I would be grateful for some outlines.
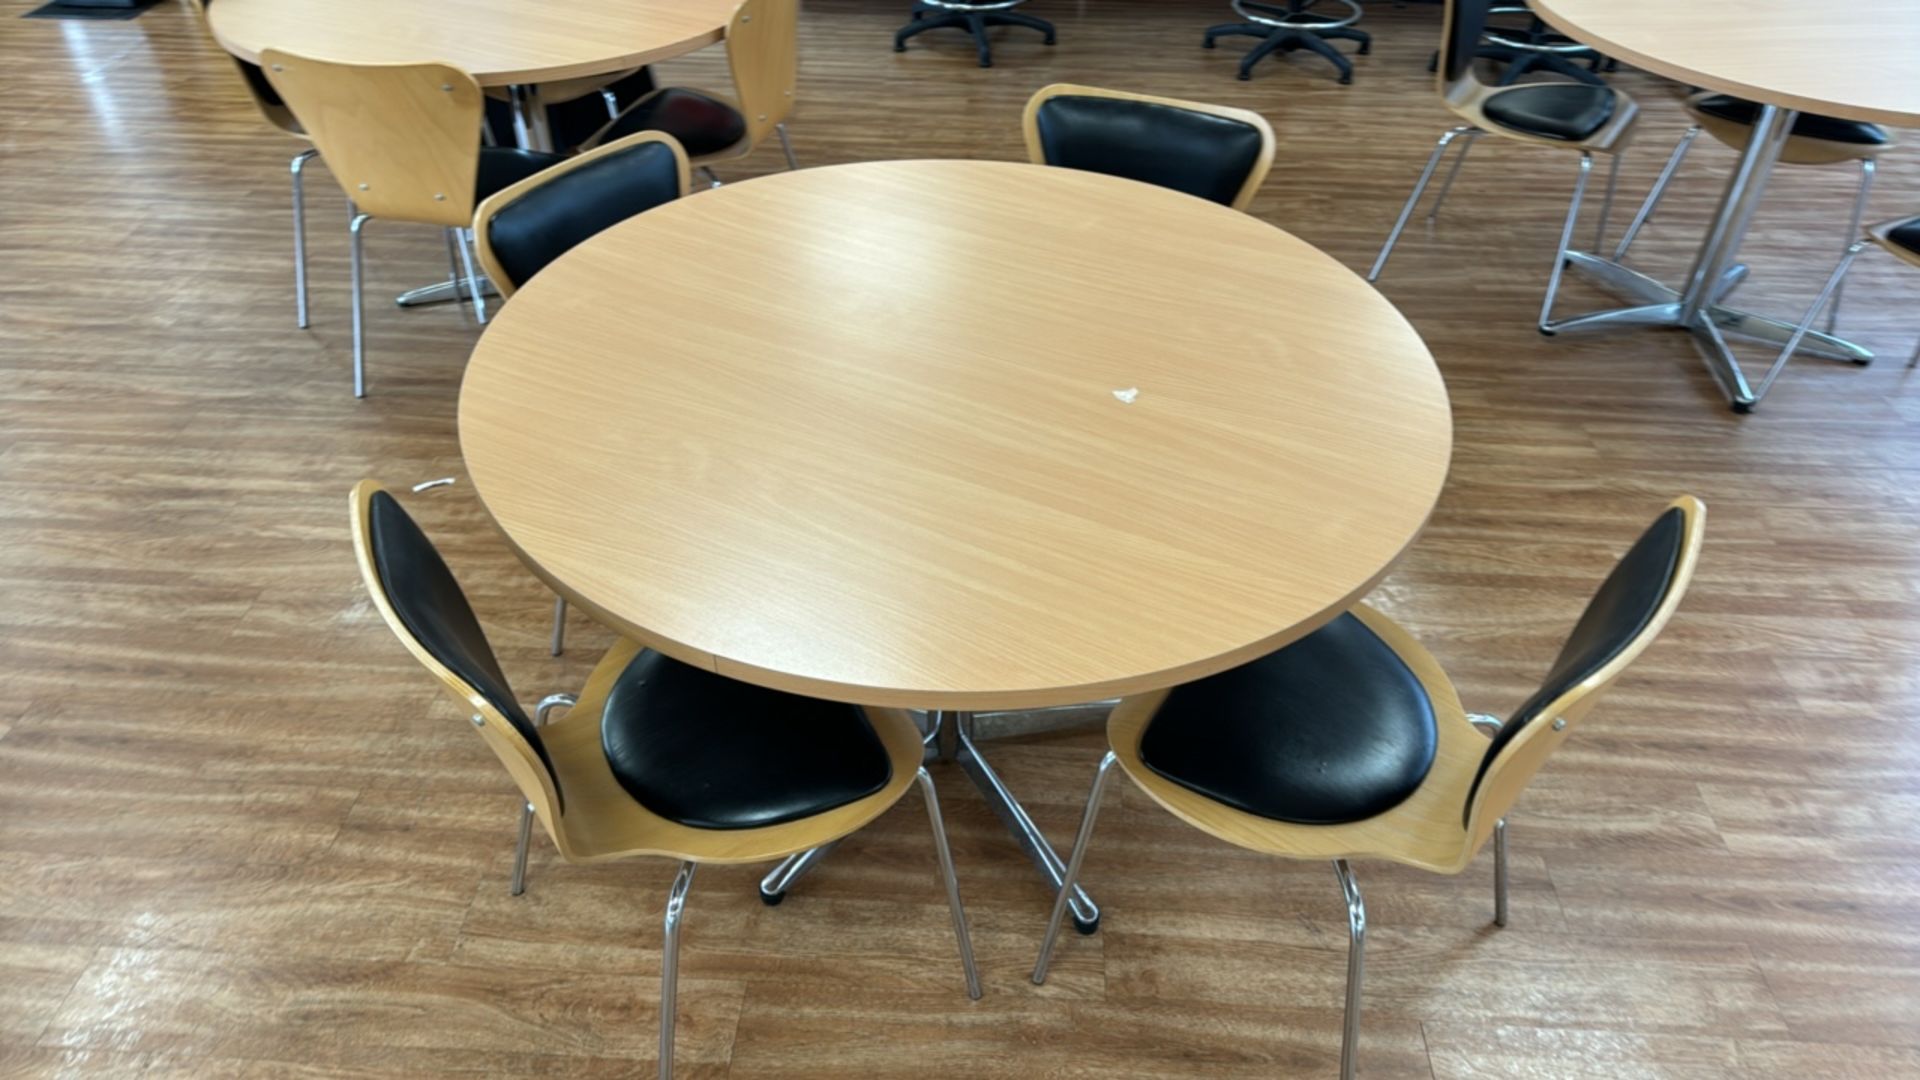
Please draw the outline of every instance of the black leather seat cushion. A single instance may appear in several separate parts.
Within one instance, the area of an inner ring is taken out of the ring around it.
[[[542,740],[517,701],[465,595],[439,553],[404,508],[387,491],[374,492],[369,503],[368,527],[375,570],[389,604],[415,640],[442,664],[476,690],[511,723],[545,765],[564,806],[564,796]]]
[[[1512,87],[1493,94],[1482,102],[1482,112],[1488,120],[1507,128],[1529,134],[1568,141],[1580,141],[1593,135],[1611,119],[1616,109],[1616,97],[1609,88],[1572,83],[1544,83]]]
[[[1890,137],[1884,128],[1871,123],[1829,117],[1808,113],[1798,113],[1792,129],[1792,136],[1849,144],[1875,146],[1888,144]],[[1751,125],[1756,121],[1761,107],[1758,103],[1730,95],[1714,94],[1696,98],[1690,101],[1690,107],[1708,115],[1743,125]]]
[[[1266,657],[1172,691],[1143,735],[1139,753],[1146,766],[1171,781],[1239,810],[1278,821],[1326,826],[1369,818],[1393,808],[1413,793],[1428,774],[1437,752],[1437,723],[1427,691],[1397,654],[1357,618],[1347,613],[1314,633]]]
[[[482,200],[563,160],[559,155],[513,148],[483,147],[480,152],[476,180],[476,200]]]
[[[817,814],[878,792],[892,778],[891,762],[877,734],[858,707],[780,692],[729,679],[648,650],[640,653],[618,678],[607,699],[601,723],[604,753],[616,779],[640,804],[667,819],[695,828],[740,829],[774,825]]]
[[[1888,231],[1887,238],[1893,243],[1909,251],[1920,253],[1920,217],[1916,217],[1896,226]]]
[[[1052,165],[1097,172],[1153,184],[1230,205],[1238,195],[1262,150],[1262,134],[1256,127],[1228,118],[1160,104],[1090,96],[1062,95],[1045,100],[1037,112],[1036,123],[1045,162]]]
[[[646,142],[555,175],[499,210],[484,224],[492,253],[516,288],[560,255],[612,225],[680,196],[680,171],[677,158],[666,142]]]
[[[1645,628],[1671,589],[1685,538],[1685,520],[1681,509],[1671,508],[1654,521],[1616,565],[1587,606],[1539,690],[1514,712],[1492,739],[1469,791],[1463,822],[1470,813],[1474,795],[1495,758],[1530,724],[1543,717],[1545,707],[1591,676],[1622,653]]]
[[[746,137],[746,119],[727,103],[692,90],[681,88],[668,88],[640,101],[614,121],[600,139],[602,143],[644,130],[663,131],[676,137],[690,157],[698,158],[727,149]]]

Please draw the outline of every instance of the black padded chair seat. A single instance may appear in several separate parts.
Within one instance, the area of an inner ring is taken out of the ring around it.
[[[1854,145],[1876,146],[1885,145],[1891,140],[1885,129],[1875,124],[1829,117],[1808,113],[1798,113],[1791,134],[1797,137]],[[1701,113],[1731,122],[1749,126],[1755,123],[1761,107],[1759,103],[1723,94],[1714,94],[1693,99],[1688,103],[1691,108]]]
[[[602,716],[602,747],[615,778],[641,805],[667,819],[695,828],[738,829],[776,825],[823,812],[878,792],[892,778],[891,762],[877,734],[858,707],[771,690],[732,680],[645,649],[622,672],[608,696]]]
[[[478,169],[476,175],[476,200],[482,200],[563,160],[559,155],[513,148],[483,147],[480,152]]]
[[[1229,118],[1161,104],[1100,97],[1061,94],[1044,101],[1034,117],[1045,161],[1052,165],[1101,173],[1165,187],[1227,205],[1234,203],[1264,149],[1263,133],[1249,124]]]
[[[1327,826],[1373,817],[1399,804],[1415,791],[1431,769],[1437,750],[1437,723],[1428,692],[1400,657],[1355,616],[1346,613],[1316,632],[1266,657],[1172,691],[1143,734],[1139,754],[1148,768],[1171,781],[1221,803],[1274,821]]]
[[[1614,115],[1617,105],[1615,93],[1607,87],[1570,83],[1547,83],[1517,86],[1499,91],[1482,101],[1482,113],[1489,121],[1519,132],[1568,141],[1583,141],[1602,128]]]
[[[703,157],[732,147],[746,137],[746,120],[736,109],[724,102],[693,90],[681,88],[668,88],[638,102],[611,124],[599,141],[605,142],[646,130],[663,131],[677,138],[690,158]]]
[[[1894,244],[1909,251],[1920,254],[1920,217],[1916,217],[1892,228],[1886,234],[1888,240]]]

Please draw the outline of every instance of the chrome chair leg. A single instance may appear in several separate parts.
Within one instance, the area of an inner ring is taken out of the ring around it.
[[[297,326],[305,330],[310,324],[308,274],[306,243],[303,171],[305,164],[318,155],[318,150],[308,149],[292,158],[290,164],[294,237],[294,254],[296,278],[296,304]]]
[[[1468,132],[1461,141],[1461,146],[1426,216],[1426,220],[1430,225],[1434,223],[1467,157],[1481,132],[1474,130]]]
[[[550,655],[558,657],[563,653],[568,604],[565,597],[556,595],[554,604],[553,621],[550,644]]]
[[[619,102],[616,94],[610,89],[603,88],[599,93],[606,107],[610,121],[619,119],[620,111]]]
[[[1356,1070],[1357,1046],[1360,1026],[1366,922],[1364,902],[1355,877],[1347,860],[1335,860],[1333,865],[1347,901],[1350,930],[1350,939],[1340,1072],[1341,1080],[1353,1080]]]
[[[1703,129],[1698,125],[1693,125],[1685,132],[1674,148],[1667,161],[1613,254],[1614,261],[1622,260],[1641,229],[1653,213],[1693,142]]]
[[[1864,239],[1853,242],[1846,250],[1822,289],[1790,336],[1765,376],[1753,389],[1753,404],[1757,405],[1782,371],[1829,300],[1836,292],[1855,259],[1870,242]]]
[[[509,895],[520,896],[525,892],[526,869],[529,851],[534,808],[530,802],[523,802],[519,819],[517,843]]]
[[[1059,933],[1064,915],[1078,882],[1078,878],[1099,810],[1101,797],[1112,769],[1117,763],[1117,756],[1109,750],[1100,761],[1078,833],[1064,873],[1031,978],[1036,985],[1044,984],[1051,955]]]
[[[1593,248],[1596,254],[1604,249],[1604,240],[1608,223],[1610,218],[1618,185],[1623,153],[1614,152],[1612,158],[1607,184],[1597,226]]]
[[[1378,280],[1390,255],[1419,201],[1431,180],[1440,160],[1454,139],[1464,134],[1478,130],[1470,126],[1464,125],[1450,129],[1439,138],[1411,193],[1366,278],[1369,283]]]
[[[457,229],[461,259],[465,272],[468,293],[471,299],[476,322],[484,326],[488,321],[485,301],[479,275],[476,269],[476,256],[477,242],[471,229]]]
[[[781,144],[784,155],[790,170],[795,170],[799,167],[792,148],[788,131],[785,123],[781,122],[775,125],[775,130]]]
[[[1583,151],[1580,158],[1580,169],[1563,228],[1558,249],[1541,309],[1538,326],[1542,333],[1550,335],[1554,333],[1550,315],[1563,276],[1572,239],[1592,165],[1591,152]]]
[[[723,186],[721,181],[710,167],[706,166],[700,166],[698,170],[703,177],[708,181],[710,187],[716,188]]]
[[[921,766],[916,777],[922,792],[933,834],[936,852],[943,876],[958,948],[962,962],[969,998],[975,1000],[982,998],[982,990],[975,962],[969,931],[936,789],[929,772]]]
[[[1870,193],[1877,170],[1877,161],[1870,157],[1861,159],[1861,182],[1852,209],[1846,240],[1850,244],[1859,238]],[[1828,334],[1835,334],[1844,288],[1844,278],[1836,287],[1828,312],[1825,329]]]
[[[523,803],[519,824],[514,864],[509,895],[518,896],[525,892],[526,869],[529,851],[534,810],[532,803]],[[539,701],[536,707],[534,722],[536,728],[545,726],[549,712],[556,707],[572,707],[577,701],[577,695],[566,693],[549,694]]]
[[[446,243],[449,266],[449,284],[452,289],[454,301],[457,305],[466,302],[460,256],[458,229],[454,227],[448,227],[443,230]]]
[[[696,867],[692,861],[683,861],[680,866],[671,888],[665,909],[660,1000],[659,1080],[672,1080],[673,1062],[679,943],[679,932],[686,899]]]
[[[365,349],[363,283],[363,230],[371,215],[355,211],[349,223],[350,241],[350,266],[352,299],[353,381],[355,398],[365,397]]]
[[[1509,902],[1509,869],[1506,819],[1502,818],[1496,823],[1494,832],[1495,876],[1495,925],[1502,927],[1508,926]]]

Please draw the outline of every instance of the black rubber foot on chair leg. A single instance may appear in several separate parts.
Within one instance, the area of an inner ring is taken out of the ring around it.
[[[1083,936],[1090,936],[1098,932],[1100,921],[1098,917],[1091,921],[1083,921],[1077,917],[1073,917],[1073,922],[1076,932]]]
[[[1736,402],[1731,403],[1731,408],[1734,413],[1743,415],[1751,413],[1753,409],[1753,403],[1749,402]]]
[[[893,46],[893,51],[897,53],[903,53],[907,51],[905,46],[902,44],[897,44]]]
[[[1237,78],[1241,81],[1250,81],[1251,77],[1251,73],[1249,72],[1243,71],[1237,74]]]
[[[1538,328],[1539,332],[1542,336],[1549,337],[1556,336],[1557,332],[1554,330],[1543,327]]]
[[[786,894],[784,891],[771,893],[761,890],[759,894],[763,904],[770,907],[779,906],[783,901]]]
[[[1218,48],[1216,42],[1212,39],[1203,39],[1203,48],[1210,49]]]
[[[1357,55],[1370,55],[1370,42],[1360,44],[1356,52]]]
[[[1350,73],[1344,73],[1339,77],[1338,82],[1343,85],[1350,85],[1353,80],[1352,74]]]
[[[1869,367],[1872,363],[1872,358],[1852,358],[1851,363],[1859,367]]]

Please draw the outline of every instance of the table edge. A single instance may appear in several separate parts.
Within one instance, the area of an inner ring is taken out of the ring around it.
[[[1674,81],[1781,107],[1844,119],[1904,127],[1920,126],[1920,113],[1911,113],[1809,98],[1690,69],[1640,52],[1581,26],[1554,10],[1555,0],[1534,0],[1530,7],[1558,31],[1609,56]]]

